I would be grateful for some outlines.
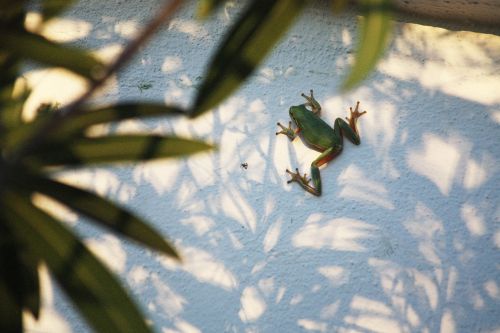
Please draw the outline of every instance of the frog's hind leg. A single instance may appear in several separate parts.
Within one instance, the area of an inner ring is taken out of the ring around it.
[[[305,190],[313,194],[318,196],[319,195],[315,188],[314,188],[310,185],[309,184],[311,180],[312,179],[307,179],[307,175],[305,172],[303,176],[302,176],[299,171],[297,167],[295,172],[289,171],[291,170],[286,169],[286,172],[291,175],[291,179],[287,181],[288,184],[292,182],[296,182]]]
[[[359,102],[357,102],[355,109],[350,108],[350,116],[346,117],[347,123],[344,119],[338,118],[336,119],[334,125],[334,131],[337,142],[341,144],[343,143],[343,139],[342,134],[354,144],[359,146],[360,142],[360,138],[357,127],[357,119],[367,112],[365,111],[359,113]]]
[[[324,164],[330,161],[338,155],[342,150],[342,146],[338,145],[330,148],[326,150],[317,158],[311,163],[311,175],[314,187],[318,193],[317,196],[321,195],[322,189],[321,179],[320,174],[319,167]]]
[[[337,118],[335,122],[335,129],[340,128],[342,129],[342,134],[352,142],[356,145],[360,145],[360,138],[359,133],[357,127],[357,119],[361,117],[364,114],[368,111],[359,112],[359,106],[360,102],[358,101],[354,110],[350,106],[350,113],[349,117],[344,118],[348,121],[348,123],[342,119]],[[339,131],[336,132],[341,135]]]
[[[303,93],[300,95],[303,97],[307,100],[307,103],[305,103],[306,106],[310,106],[311,108],[311,110],[314,114],[319,116],[321,111],[321,107],[318,101],[316,100],[315,99],[313,95],[313,91],[311,88],[310,92],[310,96],[308,96]]]
[[[354,110],[350,106],[350,113],[349,117],[346,117],[346,121],[347,119],[349,123],[349,125],[352,129],[354,131],[357,133],[358,133],[356,125],[357,121],[357,119],[361,117],[364,114],[368,112],[366,111],[359,112],[359,106],[360,102],[358,101],[357,100],[356,106]]]
[[[331,160],[341,152],[342,148],[341,146],[336,146],[330,148],[326,150],[317,158],[311,163],[311,174],[313,185],[312,187],[310,184],[311,179],[307,179],[306,174],[303,176],[301,176],[297,168],[295,173],[290,171],[287,168],[286,172],[290,174],[292,178],[287,183],[296,182],[305,190],[313,195],[320,196],[322,192],[322,188],[319,167],[324,164]]]

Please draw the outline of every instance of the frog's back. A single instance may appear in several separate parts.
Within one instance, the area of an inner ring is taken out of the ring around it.
[[[300,114],[300,119],[297,119],[300,124],[301,129],[300,134],[305,142],[311,147],[321,151],[333,146],[336,142],[335,135],[333,128],[329,125],[323,120],[312,112],[308,111]]]

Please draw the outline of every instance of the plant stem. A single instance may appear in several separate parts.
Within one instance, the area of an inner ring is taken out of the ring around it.
[[[27,154],[31,152],[45,140],[45,134],[57,129],[62,123],[84,111],[82,107],[85,103],[111,76],[125,65],[139,49],[142,45],[146,43],[161,26],[163,24],[169,21],[171,17],[184,1],[181,0],[172,0],[165,4],[161,9],[137,37],[129,43],[113,63],[109,65],[97,79],[92,81],[91,85],[85,93],[77,99],[65,107],[61,108],[58,112],[54,113],[50,120],[35,131],[31,137],[29,138],[8,158],[9,164],[16,164]]]

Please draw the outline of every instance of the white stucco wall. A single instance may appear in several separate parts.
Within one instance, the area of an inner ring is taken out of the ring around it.
[[[397,23],[393,44],[373,75],[354,91],[341,96],[337,89],[352,57],[356,39],[356,16],[352,13],[332,17],[322,3],[309,7],[255,75],[232,97],[215,110],[194,121],[158,119],[146,122],[131,121],[120,127],[102,127],[96,131],[145,129],[202,138],[220,145],[219,151],[179,161],[169,161],[114,168],[93,168],[64,176],[69,180],[88,187],[119,202],[149,219],[157,229],[174,241],[186,260],[182,266],[95,228],[67,212],[58,209],[103,260],[119,274],[143,308],[157,333],[229,332],[500,332],[500,173],[500,36]],[[185,105],[191,103],[211,53],[240,8],[238,4],[220,11],[206,23],[194,20],[194,7],[186,6],[173,20],[96,99],[101,102],[137,99],[173,102]],[[321,170],[324,194],[317,199],[295,184],[287,185],[285,169],[298,167],[309,174],[309,164],[318,154],[306,148],[298,138],[292,143],[284,136],[275,137],[276,121],[288,122],[288,107],[303,103],[300,93],[313,89],[324,110],[324,119],[331,124],[358,100],[368,113],[360,119],[361,146],[347,143],[343,153]],[[116,53],[158,7],[161,1],[128,1],[83,1],[46,32],[51,36],[93,48],[106,59]],[[27,332],[86,332],[90,330],[50,280],[44,279],[44,309],[39,323],[31,323]],[[36,89],[30,105],[46,100],[65,103],[83,87],[54,69],[28,74]],[[152,84],[151,88],[140,92],[139,84]]]

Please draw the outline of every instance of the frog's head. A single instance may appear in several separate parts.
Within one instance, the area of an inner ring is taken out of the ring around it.
[[[299,123],[299,122],[302,117],[301,117],[304,113],[305,112],[309,112],[305,107],[304,103],[303,105],[299,105],[290,107],[289,112],[290,117],[295,123]]]
[[[297,105],[290,107],[290,110],[288,110],[289,115],[290,113],[290,118],[294,119],[292,120],[297,120],[298,116],[299,118],[303,111],[303,105]]]

